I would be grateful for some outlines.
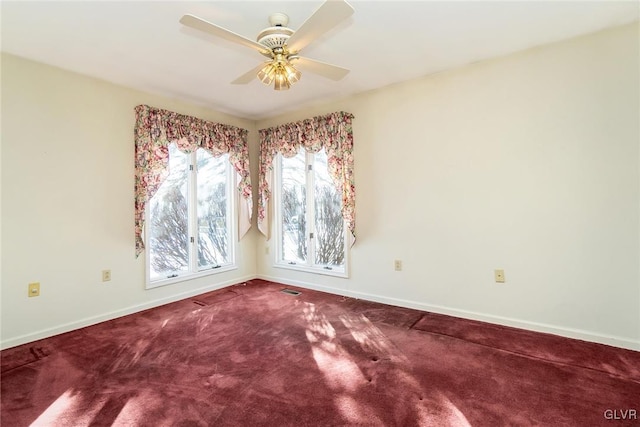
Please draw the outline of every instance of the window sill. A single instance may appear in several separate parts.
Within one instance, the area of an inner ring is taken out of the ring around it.
[[[275,263],[274,266],[275,268],[279,268],[298,271],[315,274],[324,275],[343,278],[348,278],[348,272],[346,268],[342,270],[328,270],[321,267],[316,267],[304,266],[295,264]]]
[[[218,274],[234,270],[238,268],[234,263],[229,265],[221,266],[220,268],[204,270],[196,273],[185,273],[172,278],[161,279],[152,281],[147,280],[146,285],[146,290],[151,289],[181,282],[200,278],[208,276],[212,276]]]

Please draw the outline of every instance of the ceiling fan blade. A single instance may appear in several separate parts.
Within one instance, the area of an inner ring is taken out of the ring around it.
[[[294,65],[304,71],[308,71],[326,78],[336,81],[343,79],[351,70],[330,64],[315,60],[303,57],[292,57],[291,60],[295,61]]]
[[[266,63],[261,63],[260,65],[254,68],[232,81],[231,84],[247,84],[257,78],[257,73],[264,67]]]
[[[328,0],[320,6],[294,33],[289,39],[287,43],[290,52],[296,53],[317,38],[353,14],[354,10],[345,0]]]
[[[180,20],[180,23],[186,26],[227,40],[236,43],[258,50],[260,53],[265,54],[269,52],[266,47],[252,40],[224,28],[197,17],[186,13]]]

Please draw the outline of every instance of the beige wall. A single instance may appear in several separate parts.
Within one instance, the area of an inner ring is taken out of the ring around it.
[[[252,230],[239,244],[239,268],[235,271],[145,291],[144,255],[135,260],[133,228],[134,145],[133,132],[135,122],[134,107],[139,104],[146,104],[248,129],[252,148],[252,170],[257,171],[255,122],[139,92],[9,55],[2,55],[2,314],[2,346],[16,344],[183,297],[254,277],[256,272],[255,245],[256,232]],[[35,281],[41,282],[41,297],[27,299],[27,283]],[[101,283],[102,269],[112,269],[112,281]]]
[[[257,269],[262,276],[364,298],[627,346],[640,349],[640,321],[639,66],[638,25],[632,25],[548,46],[374,91],[333,103],[258,122],[258,129],[342,109],[354,114],[357,242],[353,248],[350,280],[322,277],[275,268],[262,247],[272,244],[260,238]],[[505,268],[507,284],[496,284],[493,279],[493,268]],[[403,272],[393,271],[393,259],[403,260]]]
[[[2,87],[1,206],[2,211],[1,340],[6,347],[257,276],[374,300],[530,328],[640,349],[640,163],[638,29],[636,24],[568,41],[374,91],[257,123],[121,87],[3,54],[2,59]],[[144,261],[133,256],[133,107],[143,103],[249,129],[253,182],[257,183],[257,129],[342,109],[354,113],[358,240],[352,250],[350,279],[311,275],[275,268],[264,247],[273,245],[257,234],[255,227],[240,245],[240,268],[235,272],[151,290],[144,290]],[[27,282],[41,281],[42,296],[27,299]],[[505,268],[507,284],[493,283],[493,268]],[[114,278],[107,284],[100,282],[100,270],[110,267]],[[393,272],[393,259],[402,259],[404,271]]]

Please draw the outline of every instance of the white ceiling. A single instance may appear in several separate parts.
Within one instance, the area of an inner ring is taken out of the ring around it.
[[[249,119],[262,119],[311,104],[338,98],[483,60],[638,20],[640,3],[630,1],[350,1],[355,10],[353,16],[303,50],[304,56],[352,69],[343,81],[335,82],[308,73],[289,91],[277,92],[256,80],[244,87],[228,83],[265,60],[254,50],[184,28],[178,21],[184,13],[193,14],[252,39],[268,25],[267,18],[273,11],[289,14],[289,26],[295,30],[321,4],[322,0],[286,2],[280,1],[100,1],[3,1],[1,5],[2,51],[145,91],[179,99]]]

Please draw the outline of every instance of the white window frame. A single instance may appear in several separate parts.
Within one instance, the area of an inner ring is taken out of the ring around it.
[[[227,197],[228,201],[226,213],[229,225],[228,250],[230,261],[219,267],[199,271],[198,264],[197,201],[197,164],[196,151],[187,154],[190,158],[190,164],[193,168],[189,170],[188,182],[189,194],[188,206],[189,210],[188,226],[190,253],[190,261],[189,270],[185,272],[173,272],[178,276],[169,278],[151,280],[150,251],[150,244],[145,245],[145,263],[146,273],[145,288],[150,289],[208,276],[219,274],[237,269],[237,249],[236,238],[238,234],[237,213],[239,196],[236,187],[236,173],[231,164],[227,161]],[[145,216],[145,224],[151,224],[150,209],[146,209]],[[149,227],[145,226],[145,242],[150,242]]]
[[[350,252],[350,234],[343,218],[344,264],[340,269],[334,267],[330,270],[313,262],[315,258],[315,238],[311,237],[311,233],[315,233],[315,220],[314,192],[308,190],[315,188],[313,170],[307,167],[312,164],[315,153],[305,152],[305,169],[307,189],[307,223],[314,228],[306,230],[307,248],[307,259],[306,263],[291,264],[283,259],[282,236],[283,232],[282,215],[282,156],[279,152],[274,159],[272,173],[274,185],[272,191],[274,211],[274,241],[276,249],[274,255],[273,266],[277,268],[306,272],[310,273],[345,278],[349,278]]]

